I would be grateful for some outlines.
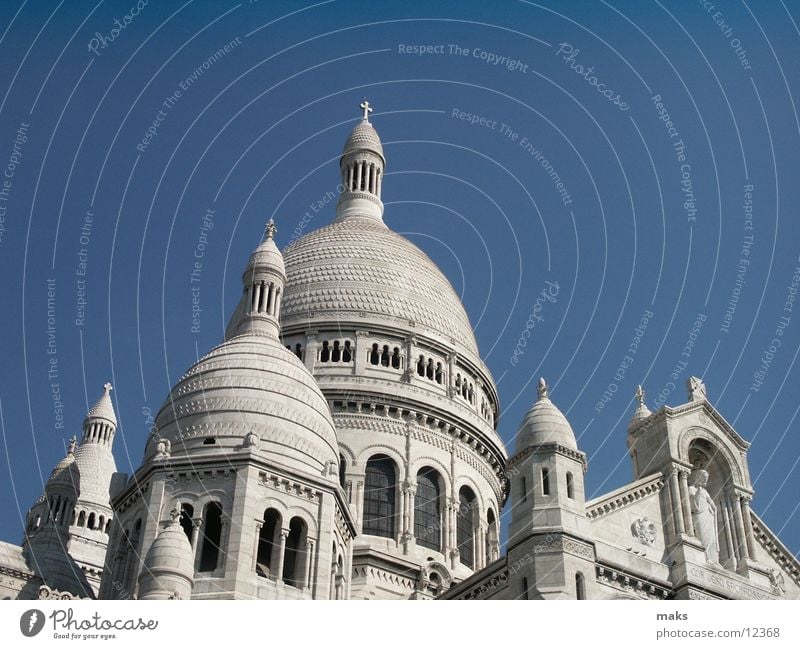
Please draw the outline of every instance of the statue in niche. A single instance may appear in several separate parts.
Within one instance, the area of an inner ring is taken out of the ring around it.
[[[707,561],[715,564],[719,563],[719,550],[717,522],[717,508],[711,496],[706,489],[709,475],[706,470],[700,470],[695,473],[689,489],[692,519],[696,535],[704,546]]]

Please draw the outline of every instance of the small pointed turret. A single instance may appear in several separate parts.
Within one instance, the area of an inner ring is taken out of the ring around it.
[[[117,420],[113,405],[109,394],[113,388],[108,381],[104,386],[104,392],[95,404],[89,410],[83,422],[83,436],[81,444],[102,444],[110,448],[113,442],[113,438],[117,425]]]
[[[259,334],[278,338],[280,329],[279,321],[281,301],[286,279],[286,275],[283,257],[274,240],[277,229],[271,217],[265,227],[264,237],[261,243],[252,253],[242,278],[244,292],[241,300],[229,323],[226,333],[226,340],[244,333]]]
[[[364,113],[362,118],[352,131],[346,143],[340,160],[341,180],[341,194],[337,207],[337,220],[352,217],[363,217],[381,220],[384,208],[381,198],[382,180],[386,162],[381,141],[369,118],[369,114],[373,110],[366,98],[360,105]]]
[[[573,429],[563,414],[551,401],[549,397],[549,388],[544,378],[540,378],[537,389],[538,398],[526,415],[518,432],[516,448],[518,452],[528,447],[555,442],[571,449],[578,449]]]
[[[649,417],[652,413],[645,403],[645,392],[641,385],[638,385],[635,395],[637,402],[637,406],[629,425],[629,430],[633,428],[641,421]]]

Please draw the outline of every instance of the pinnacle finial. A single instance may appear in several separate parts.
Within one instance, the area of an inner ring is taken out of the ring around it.
[[[77,447],[77,439],[75,435],[73,435],[70,439],[69,441],[68,454],[74,454],[75,451]]]
[[[540,399],[544,398],[548,398],[548,387],[546,382],[544,378],[540,377],[537,390],[538,390],[538,395]]]
[[[113,388],[112,384],[110,382],[106,382],[103,387],[104,387],[104,389],[105,395],[109,395],[111,391]]]
[[[277,228],[272,218],[270,218],[265,227],[265,235],[266,239],[274,239],[274,236],[277,230]]]
[[[364,112],[362,120],[368,121],[369,113],[373,113],[373,109],[370,105],[366,98],[361,102],[360,107]]]
[[[181,510],[178,506],[177,504],[171,509],[170,513],[170,517],[173,523],[177,522],[180,518],[181,514]]]
[[[638,385],[637,388],[635,395],[637,400],[640,405],[644,405],[645,393],[641,385]]]

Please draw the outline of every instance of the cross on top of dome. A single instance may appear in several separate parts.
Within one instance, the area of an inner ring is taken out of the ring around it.
[[[274,239],[274,236],[277,230],[277,228],[272,218],[270,218],[265,227],[265,238],[270,239]]]
[[[371,107],[369,102],[365,99],[361,102],[360,107],[364,112],[363,116],[363,120],[368,121],[369,113],[373,113],[373,108]]]

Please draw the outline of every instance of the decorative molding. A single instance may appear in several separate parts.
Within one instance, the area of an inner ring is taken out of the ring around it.
[[[653,494],[659,493],[665,484],[662,474],[654,474],[652,475],[592,501],[586,503],[587,516],[591,521],[618,510]]]
[[[664,600],[670,595],[671,590],[665,586],[615,568],[597,563],[595,567],[597,582],[639,598],[655,600]]]
[[[756,539],[770,556],[792,579],[800,587],[800,562],[771,531],[752,510],[750,512],[754,535]]]
[[[291,480],[281,475],[260,471],[258,475],[258,480],[259,484],[268,488],[284,493],[296,496],[314,503],[319,503],[322,496],[321,492],[309,486],[299,482]]]

